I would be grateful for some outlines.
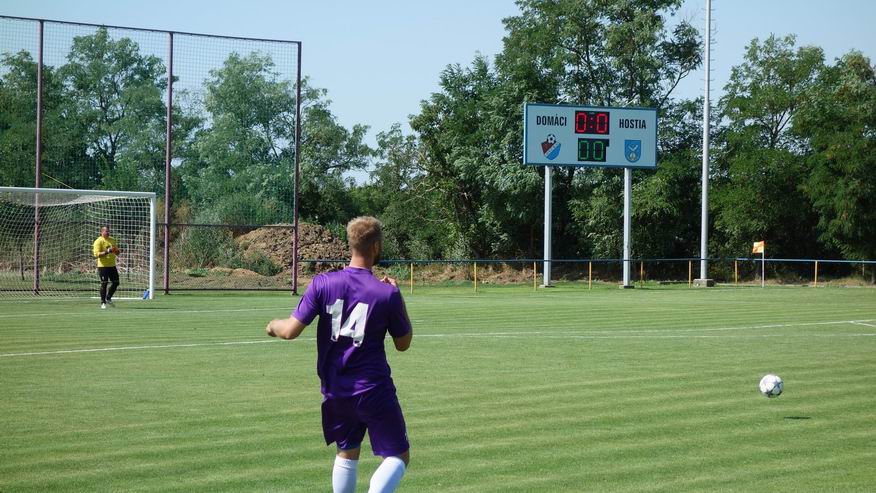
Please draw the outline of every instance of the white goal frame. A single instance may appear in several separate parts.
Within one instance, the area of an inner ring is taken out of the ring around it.
[[[137,299],[153,299],[155,290],[155,248],[156,226],[156,194],[152,192],[64,189],[13,187],[0,187],[0,195],[10,193],[14,194],[27,193],[33,194],[34,202],[32,206],[37,217],[41,209],[59,206],[63,204],[40,204],[40,197],[44,195],[59,196],[71,196],[71,201],[66,205],[85,204],[102,201],[98,197],[108,197],[105,200],[131,198],[147,199],[149,204],[148,219],[149,223],[148,254],[148,277],[146,290],[143,296]],[[39,287],[39,266],[30,266],[35,269],[33,275],[34,286],[29,295],[41,294]],[[43,246],[36,242],[31,262],[36,258],[43,260],[38,256],[36,244],[41,250]],[[94,281],[97,281],[96,262],[92,265]],[[36,231],[39,227],[34,220],[33,232],[35,242],[36,240]],[[91,242],[86,245],[81,245],[83,249],[91,250]],[[94,230],[92,240],[98,236],[100,231]],[[12,290],[22,294],[28,291],[24,289]],[[76,201],[74,196],[82,196],[84,200]],[[5,289],[0,284],[0,297]],[[0,223],[8,219],[5,217],[0,217]],[[92,291],[89,297],[95,296],[97,291]],[[110,223],[111,235],[113,234],[113,225]]]

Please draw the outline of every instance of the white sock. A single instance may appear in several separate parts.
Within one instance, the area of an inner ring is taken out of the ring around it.
[[[358,460],[354,460],[346,459],[336,456],[332,474],[333,493],[352,493],[355,491],[357,475]]]
[[[399,484],[404,474],[406,468],[403,460],[398,457],[392,456],[384,459],[371,478],[370,483],[369,493],[390,493],[395,491]]]

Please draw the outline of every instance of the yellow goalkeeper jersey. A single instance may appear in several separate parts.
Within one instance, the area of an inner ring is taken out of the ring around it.
[[[116,255],[112,253],[103,256],[99,256],[101,252],[105,252],[110,247],[117,247],[117,241],[112,237],[105,238],[100,236],[93,242],[93,254],[97,259],[97,263],[98,267],[112,267],[116,266]]]

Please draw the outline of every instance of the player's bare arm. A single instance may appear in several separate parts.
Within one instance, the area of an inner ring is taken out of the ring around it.
[[[290,316],[288,319],[275,319],[269,322],[266,328],[267,335],[271,337],[278,337],[282,339],[291,340],[298,337],[307,326],[295,318]]]
[[[413,330],[411,329],[406,335],[397,338],[393,338],[393,342],[397,350],[401,352],[406,351],[410,346],[413,335]],[[380,282],[386,283],[398,288],[397,280],[384,275]],[[402,300],[402,309],[404,313],[404,317],[410,322],[403,299]]]
[[[412,340],[413,334],[412,328],[406,335],[398,338],[393,338],[393,342],[395,346],[396,350],[402,352],[407,350],[410,346]]]

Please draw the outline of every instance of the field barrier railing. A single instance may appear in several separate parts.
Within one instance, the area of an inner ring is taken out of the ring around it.
[[[585,281],[590,289],[595,282],[619,282],[624,262],[630,262],[633,280],[641,286],[648,282],[662,284],[687,284],[691,288],[698,273],[699,257],[679,258],[637,258],[626,260],[619,258],[555,259],[548,260],[539,258],[500,259],[388,259],[380,261],[378,268],[393,273],[400,282],[404,281],[413,293],[418,271],[436,266],[457,267],[467,272],[466,279],[477,293],[479,283],[489,282],[485,277],[485,271],[498,266],[507,266],[526,273],[517,277],[519,283],[522,278],[531,278],[533,289],[540,287],[538,274],[545,264],[550,265],[556,281]],[[707,259],[711,266],[710,275],[723,285],[743,286],[761,282],[761,266],[766,265],[766,279],[775,284],[819,286],[819,275],[823,286],[833,280],[860,276],[861,282],[872,284],[876,268],[876,260],[804,259],[745,257],[713,257]],[[303,259],[298,262],[303,265],[339,267],[347,263],[350,259],[336,258],[332,259]]]

